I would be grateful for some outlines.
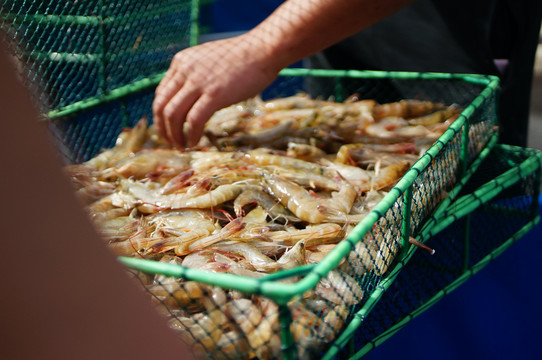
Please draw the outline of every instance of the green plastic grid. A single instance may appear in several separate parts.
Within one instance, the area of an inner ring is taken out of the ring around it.
[[[438,216],[444,220],[451,216],[455,218],[453,222],[448,222],[442,227],[440,221],[424,235],[428,243],[433,246],[450,247],[443,257],[453,254],[460,255],[462,250],[468,259],[467,263],[462,265],[460,259],[452,260],[450,266],[454,268],[453,279],[440,288],[434,287],[433,295],[408,311],[408,313],[369,341],[359,350],[350,352],[350,359],[359,359],[381,344],[413,319],[475,274],[519,239],[539,222],[538,206],[540,177],[542,168],[542,153],[536,150],[496,144],[493,154],[479,171],[487,182],[466,193],[455,201],[465,204],[459,209],[452,203]],[[323,358],[328,359],[334,358],[340,351],[345,349],[367,319],[367,315],[373,309],[367,308],[370,304],[366,304],[359,312]],[[425,269],[418,267],[406,276],[403,272],[413,265],[403,259],[381,283],[381,295],[392,286],[400,274],[407,283],[414,281],[415,276],[407,277],[414,274],[421,275],[423,271],[431,271],[432,266]],[[470,244],[479,247],[472,252],[477,255],[470,254],[468,243],[458,247],[453,246],[454,242],[460,243],[457,232],[461,232],[461,227],[465,228],[467,234],[473,233],[478,240]],[[503,172],[493,178],[484,172],[488,169],[493,170],[497,168]],[[484,235],[488,230],[491,226],[493,236],[483,245]],[[414,255],[416,248],[412,247],[404,258],[409,259]],[[477,215],[477,222],[473,223],[468,221],[471,214]],[[494,162],[508,162],[508,167],[503,169],[504,165],[496,166]],[[488,220],[495,216],[495,224],[488,225]],[[387,314],[392,309],[383,309]],[[425,284],[428,280],[423,275]],[[462,185],[469,182],[463,180]],[[388,296],[398,296],[394,293]]]
[[[46,118],[65,116],[120,97],[143,87],[156,85],[156,78],[161,76],[176,52],[197,43],[199,34],[198,21],[200,0],[150,1],[122,1],[96,0],[76,3],[53,0],[39,2],[7,0],[0,3],[0,25],[6,34],[7,41],[22,67],[21,72],[27,86],[32,88]]]

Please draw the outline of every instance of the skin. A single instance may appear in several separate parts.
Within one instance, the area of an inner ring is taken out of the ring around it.
[[[0,323],[1,342],[0,359],[73,359],[84,360],[107,359],[194,359],[188,346],[174,333],[152,305],[149,296],[137,281],[128,276],[126,269],[106,246],[89,220],[88,215],[74,195],[70,181],[63,172],[58,149],[52,141],[51,134],[45,122],[40,121],[39,110],[22,84],[5,46],[9,41],[0,35],[0,107],[5,118],[16,119],[0,133],[0,150],[3,155],[2,162],[8,171],[3,171],[0,180],[0,195],[4,205],[0,222],[3,237],[2,248],[5,253],[0,264],[0,282],[4,287],[4,294],[0,300],[2,319]],[[40,215],[30,213],[32,204],[40,204]]]
[[[182,50],[175,55],[168,70],[156,90],[153,105],[154,122],[160,135],[168,142],[180,148],[195,146],[202,135],[205,123],[215,111],[258,94],[268,86],[277,77],[280,70],[306,57],[314,54],[390,15],[414,0],[287,0],[267,18],[252,30],[239,36],[206,43]]]

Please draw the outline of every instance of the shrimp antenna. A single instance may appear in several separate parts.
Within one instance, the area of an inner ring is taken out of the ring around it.
[[[436,250],[429,247],[428,246],[412,237],[410,237],[409,240],[410,243],[430,253],[430,255],[434,255],[436,252]]]

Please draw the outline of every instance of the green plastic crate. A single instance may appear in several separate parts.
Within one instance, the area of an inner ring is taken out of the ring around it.
[[[371,97],[384,102],[413,97],[446,103],[455,102],[465,107],[462,114],[367,217],[318,265],[310,265],[269,275],[257,280],[229,274],[210,273],[169,264],[133,258],[121,258],[125,265],[144,272],[182,278],[187,281],[181,295],[157,298],[172,315],[182,307],[189,308],[212,298],[213,291],[224,295],[228,303],[240,298],[259,303],[271,300],[272,313],[257,315],[258,323],[238,324],[240,329],[229,341],[212,336],[225,328],[231,328],[219,322],[210,326],[205,320],[205,336],[201,337],[199,327],[190,334],[197,347],[212,358],[277,358],[301,358],[330,357],[338,350],[331,344],[342,344],[359,319],[359,313],[368,312],[378,303],[387,283],[389,271],[393,268],[397,274],[414,251],[408,241],[409,237],[422,235],[425,226],[446,193],[450,202],[461,187],[459,180],[465,181],[491,149],[495,141],[495,100],[498,89],[498,81],[491,77],[464,75],[286,69],[279,80],[266,91],[266,97],[287,96],[301,90],[308,81],[321,78],[331,85],[324,97],[344,98],[353,93],[371,93]],[[363,241],[381,242],[380,258],[373,258],[363,261],[358,244]],[[315,295],[315,289],[326,286],[329,276],[342,285],[332,288],[333,296]],[[209,316],[214,312],[229,313],[227,305],[212,301],[201,312]],[[273,336],[256,337],[253,332],[264,331],[257,326],[269,327]],[[195,283],[201,285],[190,300],[186,299]],[[187,321],[181,315],[177,321],[186,325]],[[243,318],[250,319],[252,314],[248,309]],[[164,292],[169,287],[164,283]]]

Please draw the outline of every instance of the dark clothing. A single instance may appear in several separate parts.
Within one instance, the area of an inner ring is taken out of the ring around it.
[[[419,0],[380,22],[310,58],[307,65],[314,68],[376,70],[488,74],[497,75],[501,78],[501,98],[499,106],[500,142],[522,146],[526,145],[530,95],[535,55],[542,16],[542,0],[500,0],[496,1],[482,0],[465,1]],[[501,72],[495,64],[494,59],[507,59],[508,66]]]

